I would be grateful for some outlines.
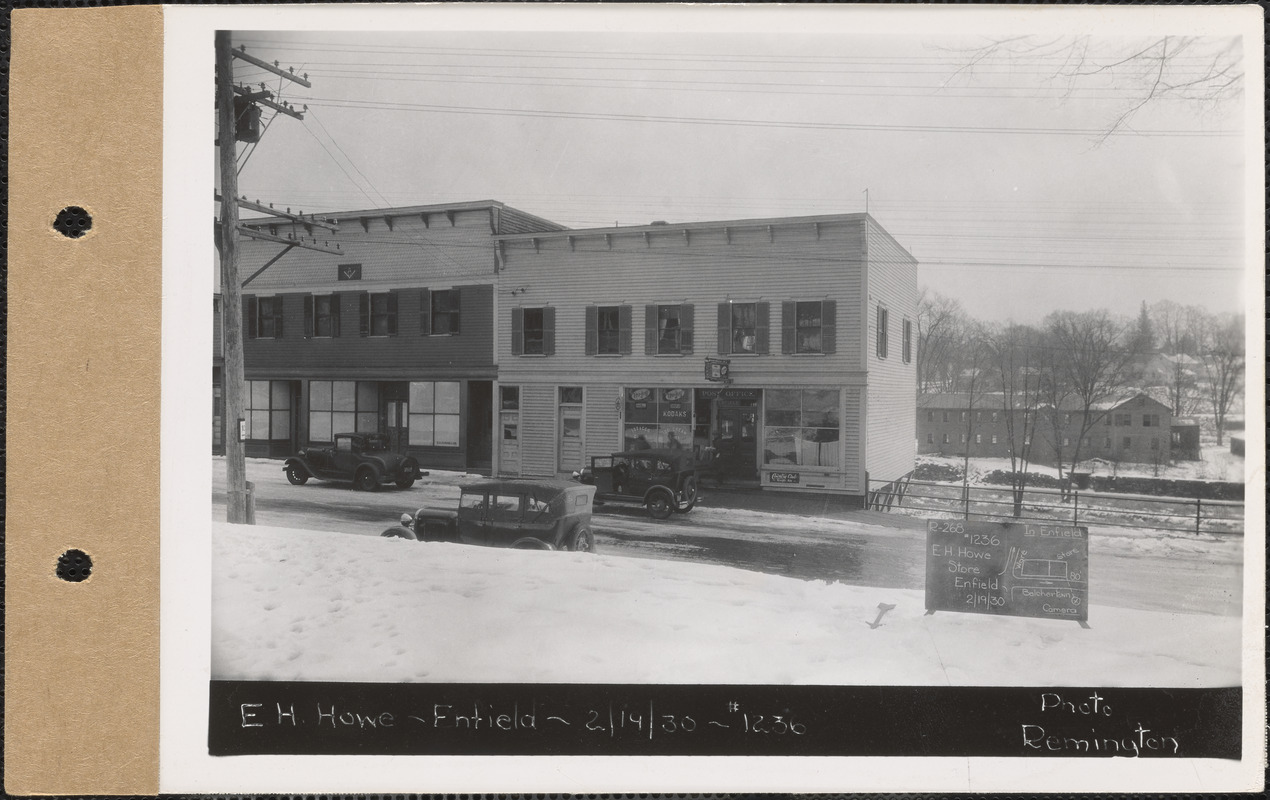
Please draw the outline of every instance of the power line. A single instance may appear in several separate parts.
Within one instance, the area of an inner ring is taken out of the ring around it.
[[[897,132],[936,132],[947,133],[1103,136],[1107,131],[1095,129],[925,125],[776,121],[594,112],[579,112],[491,107],[344,100],[337,98],[314,98],[309,100],[309,106],[394,111],[420,111],[466,115],[499,116],[649,123],[695,124],[711,126],[819,130]],[[1113,132],[1116,136],[1221,137],[1238,135],[1236,131],[1156,130],[1126,130]]]

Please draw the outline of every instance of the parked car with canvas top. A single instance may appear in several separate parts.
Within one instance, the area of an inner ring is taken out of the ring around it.
[[[284,471],[289,482],[294,485],[303,485],[311,478],[329,481],[352,482],[356,488],[366,491],[374,491],[384,484],[391,483],[403,489],[410,488],[420,476],[418,463],[413,458],[389,449],[386,438],[383,434],[341,433],[335,435],[331,446],[304,448],[284,462]]]
[[[412,514],[403,514],[399,526],[385,530],[381,535],[386,537],[516,548],[592,552],[595,544],[590,521],[595,487],[562,480],[509,479],[485,481],[462,487],[457,510],[421,508]]]
[[[601,502],[636,503],[644,506],[655,519],[667,519],[675,512],[686,513],[694,507],[698,499],[698,470],[691,451],[670,449],[646,449],[616,453],[608,456],[592,456],[590,465],[577,475],[581,483],[596,486],[596,499]]]

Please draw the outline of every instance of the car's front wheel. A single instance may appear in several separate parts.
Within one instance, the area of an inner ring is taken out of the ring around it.
[[[285,473],[288,480],[292,485],[304,485],[309,479],[309,473],[302,467],[296,464],[292,464],[285,467]]]
[[[360,471],[356,474],[355,483],[356,487],[360,490],[370,492],[376,491],[379,487],[379,481],[373,470],[368,468]]]
[[[652,517],[659,520],[663,520],[668,518],[674,513],[675,505],[674,499],[669,491],[662,490],[656,492],[649,496],[646,502],[647,509]]]
[[[676,511],[682,513],[686,513],[692,509],[697,501],[698,495],[697,480],[695,476],[688,476],[684,481],[681,491],[682,501],[677,504]]]
[[[584,527],[580,527],[571,534],[566,544],[566,549],[570,551],[579,552],[594,552],[595,546],[593,533],[589,529]]]

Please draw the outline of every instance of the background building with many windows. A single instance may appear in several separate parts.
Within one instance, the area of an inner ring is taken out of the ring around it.
[[[413,454],[426,467],[491,470],[496,368],[494,359],[495,235],[529,231],[554,231],[560,226],[493,201],[335,213],[338,231],[310,230],[285,218],[255,218],[243,222],[273,236],[314,236],[344,251],[340,256],[295,247],[270,264],[285,245],[240,237],[240,273],[243,277],[244,372],[247,383],[245,420],[249,456],[286,456],[302,446],[331,443],[333,434],[352,431],[386,433],[391,447]],[[219,398],[219,374],[214,360],[214,395]],[[225,428],[214,419],[214,438]]]
[[[500,276],[496,318],[499,373],[497,471],[505,475],[540,476],[567,474],[586,465],[589,456],[647,446],[717,451],[716,478],[725,483],[797,490],[835,491],[864,495],[866,475],[877,482],[898,479],[912,470],[914,461],[916,262],[871,216],[855,214],[525,233],[497,236]],[[728,361],[730,382],[706,380],[707,359]]]

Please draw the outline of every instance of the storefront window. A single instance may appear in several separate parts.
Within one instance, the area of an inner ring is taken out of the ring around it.
[[[678,449],[692,449],[693,402],[691,389],[681,388],[636,388],[627,390],[625,400],[625,416],[624,439],[625,449],[632,450],[655,448]]]
[[[378,431],[378,414],[379,388],[377,382],[335,381],[309,381],[309,440],[313,442],[331,442],[334,434],[352,432],[373,433]]]
[[[840,416],[839,411],[840,390],[805,390],[772,390],[765,393],[765,409],[764,462],[769,465],[788,465],[830,467],[839,467]]]
[[[460,383],[456,381],[441,381],[437,382],[410,382],[409,444],[422,446],[459,447],[460,413]]]
[[[291,433],[290,428],[291,391],[289,381],[247,381],[247,387],[244,418],[247,423],[247,438],[257,440],[288,439]]]

